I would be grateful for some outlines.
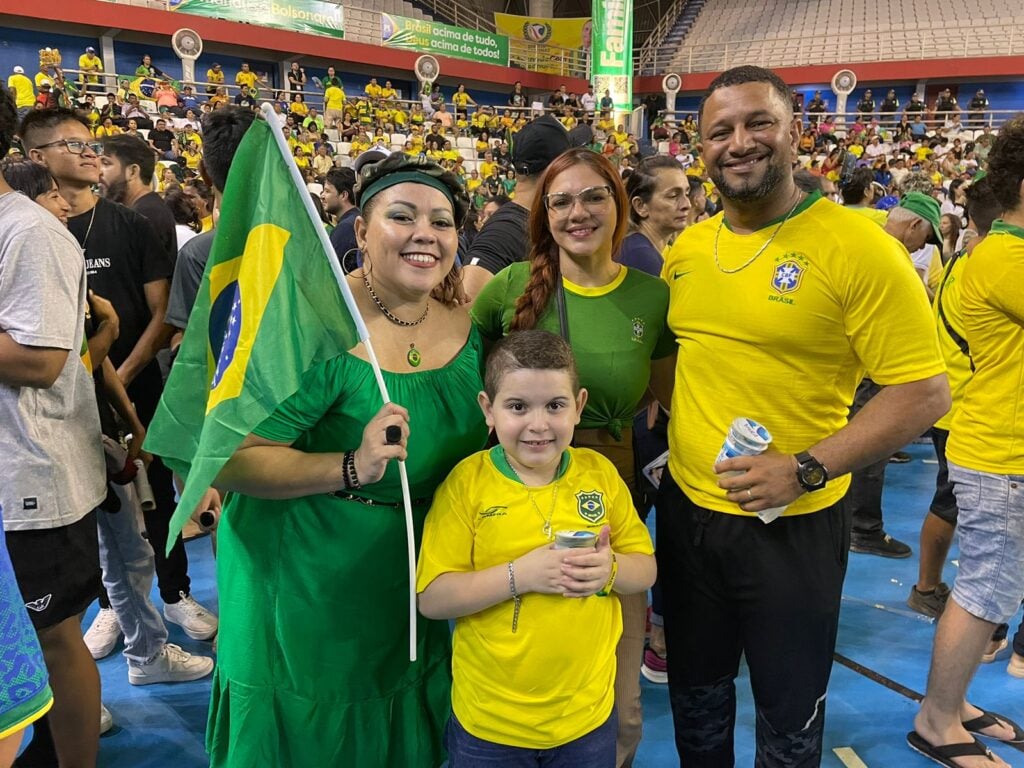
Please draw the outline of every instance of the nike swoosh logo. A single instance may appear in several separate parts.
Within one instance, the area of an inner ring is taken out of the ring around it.
[[[673,280],[677,280],[682,277],[688,274],[690,274],[690,271],[681,272],[677,271],[673,273]]]

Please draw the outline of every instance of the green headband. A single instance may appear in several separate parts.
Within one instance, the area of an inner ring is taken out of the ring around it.
[[[419,171],[398,171],[383,176],[367,185],[361,192],[359,202],[360,208],[364,208],[375,195],[382,191],[395,185],[408,182],[422,184],[432,187],[443,193],[451,205],[453,213],[457,213],[457,208],[454,197],[450,189],[438,178]]]

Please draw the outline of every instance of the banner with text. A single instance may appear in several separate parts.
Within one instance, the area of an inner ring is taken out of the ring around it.
[[[381,13],[381,38],[383,46],[504,66],[509,66],[509,38],[503,35],[438,23],[430,20],[422,20]]]
[[[616,112],[632,111],[632,32],[633,0],[593,0],[593,32],[594,46],[591,72],[596,95],[599,100],[604,97],[606,90],[610,93]]]
[[[344,37],[342,5],[318,0],[170,0],[168,6],[170,10],[186,13],[283,29],[302,33],[323,35],[338,38]]]
[[[590,18],[553,18],[522,16],[495,12],[494,19],[497,32],[508,36],[513,45],[513,60],[517,59],[515,43],[525,43],[530,45],[529,60],[523,64],[539,71],[557,73],[567,73],[585,69],[586,56],[591,47],[592,26]]]

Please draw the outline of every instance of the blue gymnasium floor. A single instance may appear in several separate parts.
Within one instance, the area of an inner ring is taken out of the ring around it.
[[[931,445],[915,445],[909,449],[915,460],[907,465],[889,465],[885,499],[886,528],[892,535],[913,545],[915,556],[902,561],[852,554],[845,589],[837,653],[911,690],[900,693],[836,663],[829,692],[825,756],[822,765],[832,768],[922,768],[935,765],[906,748],[904,740],[917,705],[906,695],[924,691],[934,628],[931,621],[910,611],[903,602],[916,578],[919,527],[933,489],[935,467]],[[103,680],[103,699],[114,715],[115,728],[101,739],[100,766],[104,768],[196,768],[207,765],[203,744],[209,687],[209,679],[192,683],[135,688],[128,684],[125,664],[119,650],[98,664]],[[644,682],[645,733],[635,768],[658,768],[679,765],[674,749],[671,719],[666,688]],[[1007,650],[995,662],[981,668],[970,691],[973,702],[1024,723],[1024,682],[1005,673]],[[194,596],[209,607],[216,608],[214,564],[208,539],[202,538],[188,542]],[[753,709],[746,676],[738,681],[740,704],[737,729],[737,766],[753,765]],[[192,652],[209,653],[211,644],[189,640],[179,628],[171,624],[171,640]],[[1024,752],[999,745],[993,749],[1010,765],[1024,767]],[[843,761],[832,751],[846,747],[855,751]],[[944,580],[952,584],[956,565],[948,563]],[[95,606],[85,620],[91,622]]]

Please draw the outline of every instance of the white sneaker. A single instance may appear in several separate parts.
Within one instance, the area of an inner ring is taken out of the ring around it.
[[[111,730],[113,726],[113,719],[111,714],[107,707],[101,703],[100,724],[100,736]]]
[[[211,658],[190,654],[174,644],[165,644],[160,653],[150,662],[143,664],[129,663],[129,683],[133,685],[143,685],[168,682],[182,682],[200,679],[211,673],[215,665]]]
[[[179,591],[180,601],[173,604],[164,604],[163,615],[166,620],[182,627],[190,638],[198,640],[208,640],[214,637],[218,629],[218,618],[210,612],[189,595]]]
[[[112,608],[101,608],[84,636],[85,643],[94,659],[101,659],[109,655],[114,649],[122,635],[122,631],[120,627],[115,613]]]

